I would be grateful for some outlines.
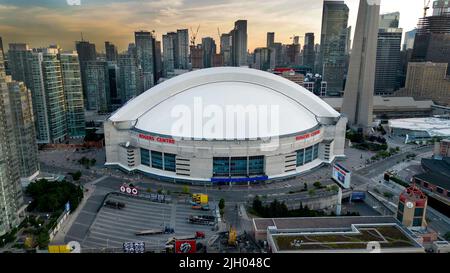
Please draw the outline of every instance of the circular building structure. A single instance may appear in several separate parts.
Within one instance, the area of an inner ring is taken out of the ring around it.
[[[207,182],[219,183],[250,182],[272,179],[281,179],[303,173],[323,164],[331,163],[336,157],[344,156],[345,133],[347,120],[317,96],[295,83],[274,74],[247,68],[221,67],[198,70],[181,75],[161,83],[131,100],[113,114],[105,123],[106,165],[117,167],[130,172],[137,171],[156,178],[176,182],[202,183]]]

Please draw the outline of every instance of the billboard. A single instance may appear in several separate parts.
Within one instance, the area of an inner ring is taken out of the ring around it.
[[[177,240],[175,243],[175,253],[195,253],[196,251],[196,241],[194,240]]]
[[[349,171],[339,163],[335,163],[333,166],[332,171],[332,179],[346,189],[350,188],[351,174],[351,172]]]

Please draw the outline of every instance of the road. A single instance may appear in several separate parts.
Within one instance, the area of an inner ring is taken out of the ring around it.
[[[291,198],[300,199],[309,197],[308,192],[300,192],[304,187],[304,183],[308,184],[309,189],[313,188],[312,183],[319,180],[324,186],[335,183],[330,179],[331,166],[323,166],[305,175],[286,181],[253,185],[213,186],[199,186],[189,185],[190,192],[203,192],[209,195],[211,201],[217,202],[221,197],[226,200],[225,220],[239,230],[244,229],[247,225],[246,221],[241,221],[240,207],[257,195],[273,199],[284,200]],[[154,193],[158,190],[177,192],[182,192],[184,185],[158,181],[139,174],[126,174],[118,170],[104,168],[101,162],[91,168],[82,170],[83,175],[80,183],[84,184],[102,178],[96,185],[95,195],[86,202],[89,207],[96,207],[105,194],[112,191],[117,191],[124,182],[132,183],[144,190],[151,189]],[[402,162],[410,152],[420,155],[427,155],[431,150],[431,146],[418,148],[414,147],[404,147],[401,153],[367,166],[361,163],[369,154],[363,156],[359,150],[351,149],[352,159],[344,161],[353,170],[352,175],[353,188],[357,190],[365,190],[377,184],[381,175],[387,170],[389,170],[399,162]],[[41,160],[41,167],[43,171],[65,174],[79,170],[81,166],[71,160],[62,162],[56,161]],[[433,210],[429,210],[429,216],[432,226],[442,233],[448,228],[448,223],[439,215],[435,214]],[[84,235],[93,219],[93,211],[84,213],[80,216],[86,218],[86,224],[82,218],[74,223],[84,230],[79,235]],[[393,193],[399,193],[397,188]]]

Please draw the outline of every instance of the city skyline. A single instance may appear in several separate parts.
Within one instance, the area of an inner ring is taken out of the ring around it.
[[[38,0],[32,5],[22,0],[2,0],[0,4],[0,31],[5,45],[15,42],[27,42],[33,47],[42,47],[51,44],[58,44],[65,50],[74,50],[75,41],[81,39],[81,31],[85,39],[97,44],[99,51],[104,51],[103,45],[104,41],[110,41],[117,45],[120,51],[126,50],[128,44],[134,41],[133,32],[139,30],[156,30],[157,40],[162,40],[162,34],[184,28],[196,30],[198,25],[201,25],[196,42],[200,43],[202,37],[211,37],[219,43],[218,28],[221,34],[229,32],[233,27],[233,23],[239,19],[248,20],[248,48],[251,52],[258,47],[264,47],[266,43],[266,32],[275,32],[275,41],[285,43],[291,43],[290,37],[294,35],[301,36],[308,32],[313,32],[318,36],[320,35],[321,19],[323,1],[301,1],[285,0],[274,2],[262,2],[254,0],[242,2],[233,0],[225,1],[203,2],[180,0],[142,2],[134,0],[114,0],[110,1],[102,0],[81,0],[81,6],[69,6],[65,0]],[[419,0],[410,1],[406,0],[392,1],[383,0],[381,4],[381,13],[392,12],[396,11],[400,12],[400,27],[407,31],[416,27],[418,19],[423,14],[423,3]],[[345,3],[350,7],[349,24],[354,30],[358,5],[358,0],[346,0]],[[292,7],[297,7],[301,12],[292,13]],[[303,37],[299,40],[303,43]]]

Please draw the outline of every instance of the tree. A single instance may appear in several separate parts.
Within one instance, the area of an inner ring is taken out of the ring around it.
[[[321,182],[317,181],[315,182],[314,182],[313,186],[318,189],[320,189],[322,186]]]
[[[81,171],[78,171],[74,173],[70,173],[70,176],[71,174],[73,180],[75,181],[79,181],[82,175]]]
[[[448,232],[446,232],[444,236],[445,240],[450,241],[450,231]]]
[[[185,185],[184,187],[183,185],[183,193],[185,194],[189,194],[190,193],[190,189],[189,186]]]
[[[42,229],[40,233],[37,235],[36,242],[41,249],[47,248],[47,247],[49,243],[49,236],[48,232],[44,229]]]
[[[223,210],[225,207],[225,200],[222,198],[221,198],[218,205],[220,210]]]
[[[392,198],[393,196],[393,194],[389,192],[384,192],[383,195],[387,198]]]
[[[333,185],[329,188],[333,191],[338,192],[339,191],[339,187],[338,186],[334,184],[335,185]]]
[[[256,195],[253,200],[252,207],[253,211],[258,214],[261,215],[262,211],[263,211],[263,207],[262,202],[259,197],[260,196]]]
[[[307,191],[308,190],[308,186],[306,182],[304,184],[304,190]]]
[[[311,189],[308,191],[309,195],[314,196],[315,194],[315,190],[313,189]]]

